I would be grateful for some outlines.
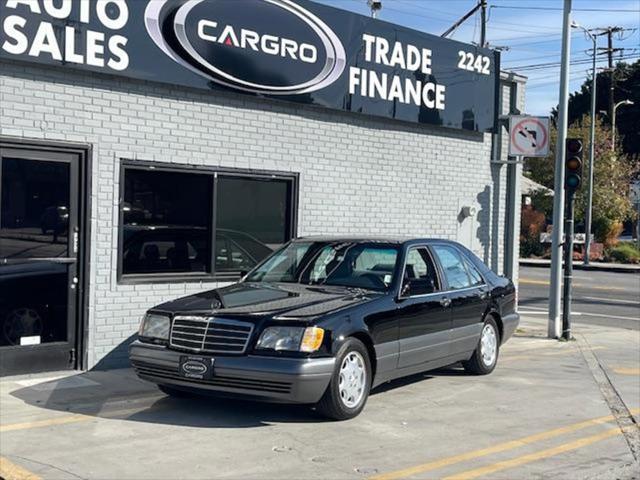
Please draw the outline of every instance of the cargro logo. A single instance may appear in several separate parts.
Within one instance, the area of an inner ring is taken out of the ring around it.
[[[196,73],[221,85],[249,92],[276,95],[304,94],[324,88],[337,80],[345,70],[346,54],[340,39],[320,18],[290,0],[242,0],[241,4],[236,0],[159,0],[149,2],[145,12],[145,26],[151,38],[161,50],[175,61]]]
[[[198,361],[186,361],[182,366],[183,370],[188,373],[195,374],[204,374],[207,369],[206,365]]]

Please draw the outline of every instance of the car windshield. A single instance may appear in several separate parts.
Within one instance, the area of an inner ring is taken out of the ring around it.
[[[246,278],[246,282],[285,282],[292,283],[334,285],[384,291],[388,290],[393,282],[398,253],[398,245],[375,242],[292,242],[271,256]]]

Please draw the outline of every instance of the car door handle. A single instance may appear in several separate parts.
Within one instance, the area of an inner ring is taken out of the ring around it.
[[[445,307],[445,308],[450,306],[452,302],[451,303],[451,299],[447,297],[443,297],[440,301],[441,306]]]

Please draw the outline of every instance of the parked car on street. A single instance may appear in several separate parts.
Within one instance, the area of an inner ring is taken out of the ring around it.
[[[393,379],[460,362],[470,374],[491,374],[498,360],[500,346],[513,334],[520,318],[515,310],[515,288],[511,281],[492,272],[473,253],[457,243],[444,240],[415,239],[411,240],[326,238],[313,237],[293,240],[264,260],[236,284],[172,301],[150,309],[141,321],[138,339],[130,346],[130,360],[139,377],[156,383],[165,394],[180,396],[198,391],[248,396],[260,400],[314,404],[321,413],[333,419],[350,419],[362,412],[371,388]]]

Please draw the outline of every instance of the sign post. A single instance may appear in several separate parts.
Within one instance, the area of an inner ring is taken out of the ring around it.
[[[570,29],[572,0],[564,0],[560,82],[559,89],[558,128],[558,135],[556,149],[554,176],[553,236],[552,241],[548,321],[548,338],[559,338],[561,334],[559,318],[560,304],[562,259],[561,253],[563,230],[562,220],[564,207],[564,196],[565,140],[567,135],[569,86],[570,45],[571,41]]]
[[[537,117],[522,115],[509,116],[509,155],[515,158],[517,164],[522,162],[524,157],[544,157],[548,156],[549,148],[549,117]],[[512,239],[517,238],[517,234],[511,230]],[[511,173],[515,177],[520,173],[516,170]],[[511,251],[514,256],[516,248],[515,245]],[[515,205],[515,200],[508,204]]]

